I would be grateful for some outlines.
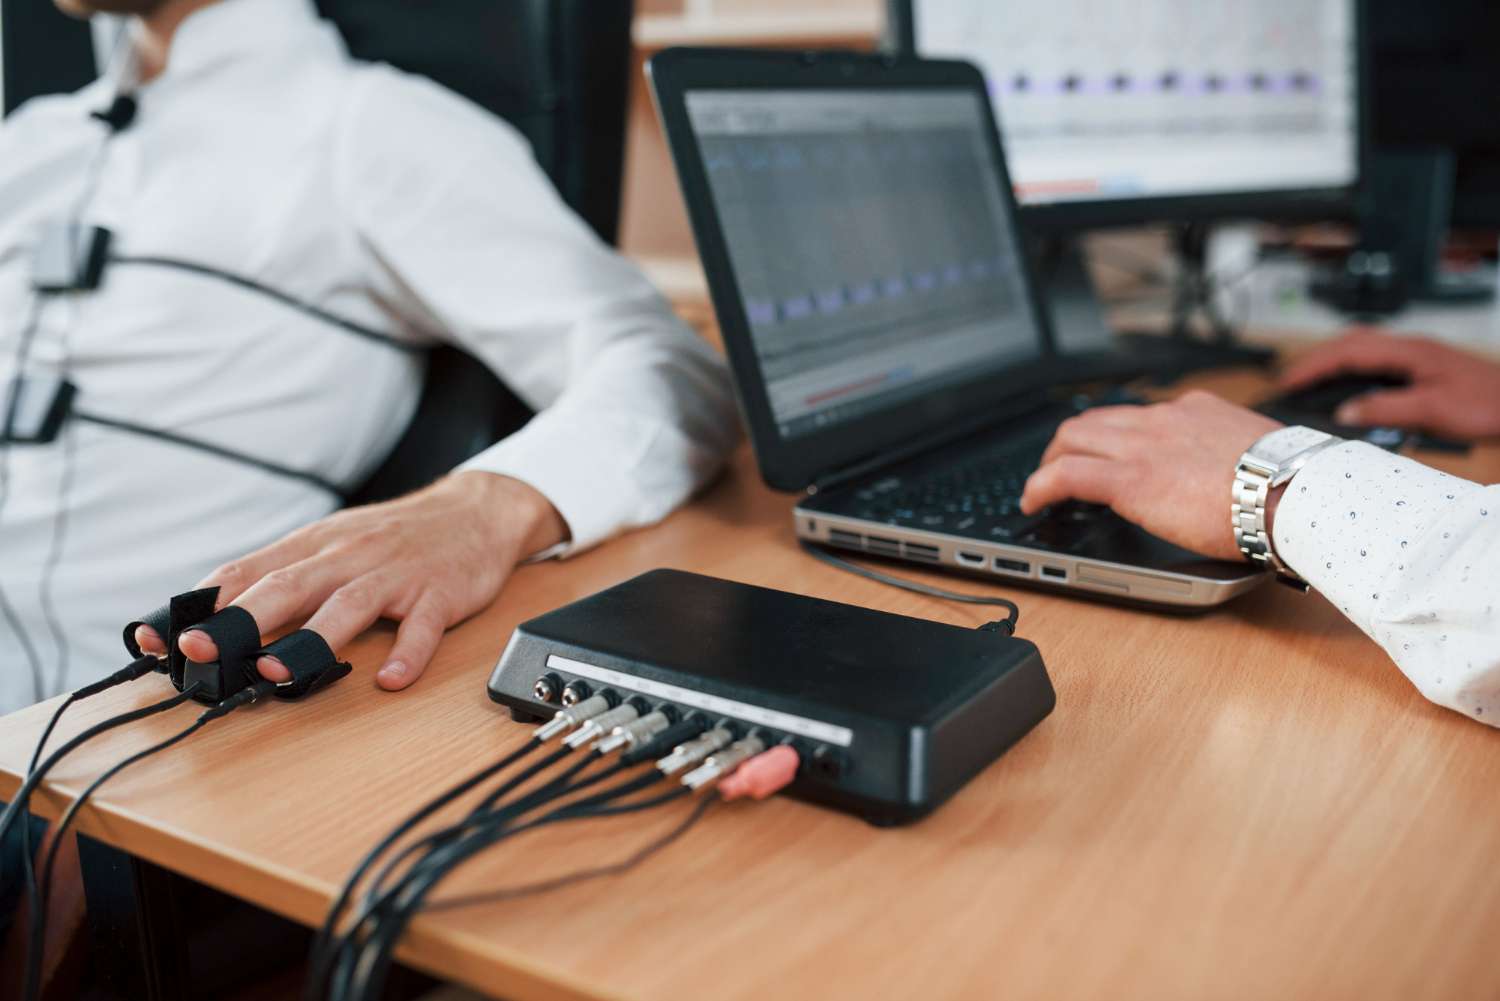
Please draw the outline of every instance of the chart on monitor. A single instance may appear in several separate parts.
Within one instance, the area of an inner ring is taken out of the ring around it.
[[[1338,189],[1356,182],[1358,166],[1358,77],[1356,0],[977,0],[913,0],[912,26],[920,55],[971,59],[984,70],[996,101],[1015,190],[1025,204],[1185,197],[1229,193]]]

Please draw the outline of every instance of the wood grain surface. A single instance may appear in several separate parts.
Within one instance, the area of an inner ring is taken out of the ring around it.
[[[424,914],[400,951],[407,962],[501,997],[670,999],[1145,998],[1500,998],[1500,733],[1424,702],[1379,649],[1320,598],[1269,585],[1227,607],[1193,618],[1149,614],[1007,588],[1021,605],[1020,632],[1041,646],[1059,695],[1055,714],[929,819],[908,828],[879,831],[854,818],[789,801],[716,807],[690,835],[629,875],[531,898]],[[124,849],[307,924],[316,924],[343,874],[389,826],[433,793],[523,740],[528,732],[486,699],[485,680],[516,623],[654,567],[675,567],[974,627],[987,610],[955,606],[853,578],[806,558],[792,541],[789,497],[766,490],[744,448],[725,477],[661,526],[624,537],[577,558],[520,569],[496,605],[452,632],[423,681],[402,695],[379,692],[370,678],[393,634],[379,628],[348,650],[357,674],[301,705],[265,704],[237,713],[108,785],[80,818],[80,828]],[[626,855],[680,819],[683,808],[639,821],[590,821],[518,837],[454,873],[439,897],[507,886]],[[52,816],[105,765],[185,724],[191,709],[103,738],[63,764],[35,803]],[[0,720],[0,798],[10,795],[51,703]],[[82,704],[60,729],[65,736],[104,716],[163,697],[156,678]],[[1500,478],[1500,445],[1461,460],[1427,456],[1447,470],[1490,482]],[[1229,374],[1196,381],[1242,399],[1263,388],[1253,376]],[[913,572],[919,578],[977,592],[993,585]]]

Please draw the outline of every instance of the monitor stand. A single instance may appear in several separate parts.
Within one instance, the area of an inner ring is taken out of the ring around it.
[[[1077,239],[1048,238],[1034,241],[1032,248],[1035,272],[1048,306],[1057,348],[1064,354],[1087,356],[1112,355],[1124,363],[1120,368],[1146,374],[1162,385],[1170,383],[1189,373],[1209,369],[1246,366],[1265,367],[1275,359],[1274,351],[1241,344],[1215,304],[1212,278],[1206,264],[1207,226],[1187,223],[1174,231],[1174,244],[1179,263],[1170,324],[1166,332],[1127,331],[1111,333]],[[1200,313],[1206,320],[1209,338],[1197,336],[1194,324]]]

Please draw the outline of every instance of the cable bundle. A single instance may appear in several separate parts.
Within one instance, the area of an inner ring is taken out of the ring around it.
[[[730,729],[697,716],[675,723],[668,707],[650,708],[637,700],[618,705],[607,691],[561,711],[523,746],[453,786],[407,817],[360,861],[339,892],[314,943],[304,996],[309,1000],[351,1001],[380,998],[398,940],[419,911],[512,899],[627,871],[679,839],[717,801],[746,795],[761,799],[790,783],[800,761],[795,751],[784,745],[769,751],[755,732],[737,740]],[[529,884],[440,901],[428,907],[428,897],[449,873],[479,852],[521,833],[561,822],[634,814],[688,798],[696,791],[706,792],[679,824],[626,859]],[[486,794],[458,821],[441,826],[395,851],[396,844],[424,820],[522,761],[565,732],[564,746],[516,770]],[[357,886],[389,854],[352,907]],[[679,784],[673,778],[695,764]],[[352,914],[339,931],[346,910]]]

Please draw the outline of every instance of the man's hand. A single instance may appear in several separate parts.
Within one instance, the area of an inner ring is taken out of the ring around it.
[[[388,691],[406,688],[423,673],[446,629],[489,605],[518,562],[565,539],[567,530],[559,514],[539,492],[516,479],[483,472],[470,471],[448,476],[429,487],[395,501],[341,511],[292,534],[281,541],[214,571],[197,586],[221,586],[219,605],[234,604],[250,612],[266,638],[301,619],[337,651],[382,617],[400,621],[396,642],[375,680]],[[182,652],[196,662],[213,662],[219,654],[205,632],[188,630],[178,639]],[[273,682],[289,680],[287,669],[273,658],[263,656],[257,664],[262,675]],[[136,632],[142,650],[159,655],[165,652],[163,640],[144,626]]]
[[[1339,423],[1354,426],[1388,426],[1420,430],[1455,438],[1470,439],[1500,435],[1500,365],[1430,339],[1392,335],[1362,328],[1310,351],[1291,366],[1281,380],[1284,390],[1294,390],[1344,373],[1391,374],[1407,377],[1410,386],[1370,393],[1344,403],[1335,416]]]
[[[1172,402],[1147,406],[1100,407],[1064,422],[1044,454],[1040,468],[1028,480],[1020,503],[1024,513],[1033,513],[1049,505],[1071,499],[1107,505],[1118,514],[1162,538],[1206,556],[1225,559],[1241,558],[1230,524],[1231,490],[1238,458],[1259,438],[1280,426],[1277,422],[1201,391],[1192,391]]]

